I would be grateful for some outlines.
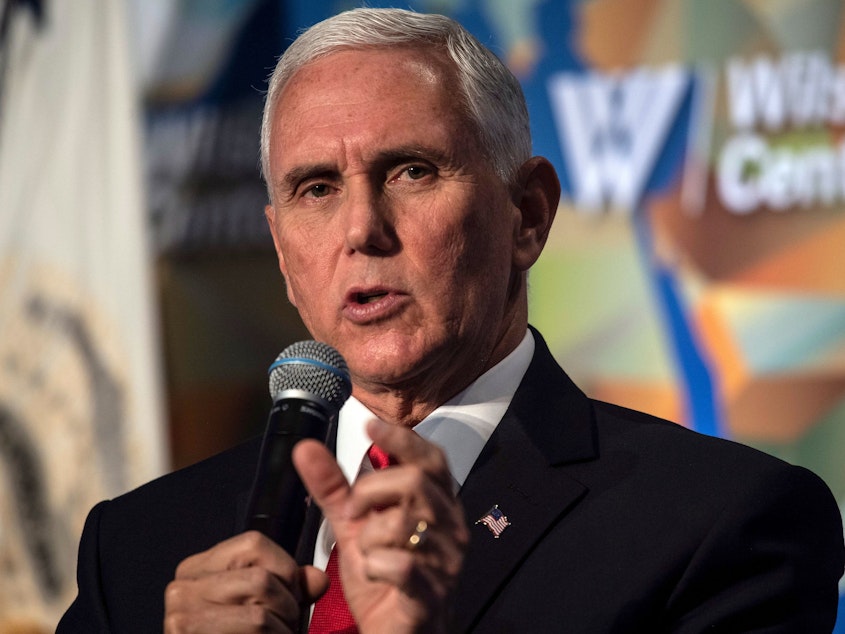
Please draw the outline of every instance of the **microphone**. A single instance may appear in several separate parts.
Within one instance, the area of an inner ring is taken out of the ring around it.
[[[264,436],[246,517],[246,528],[260,531],[272,539],[291,555],[295,554],[305,520],[308,494],[293,465],[291,455],[294,445],[301,439],[312,438],[325,443],[331,425],[335,425],[339,409],[351,394],[351,383],[346,362],[337,350],[326,344],[314,341],[302,341],[293,344],[282,351],[269,369],[269,389],[273,402]]]

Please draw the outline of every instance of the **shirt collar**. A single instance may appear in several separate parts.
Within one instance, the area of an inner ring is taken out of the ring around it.
[[[472,466],[507,409],[533,357],[535,343],[531,332],[527,330],[523,340],[509,355],[478,378],[464,390],[429,414],[426,418],[414,427],[414,432],[444,449],[456,491],[462,486]],[[348,481],[353,482],[360,473],[372,469],[369,460],[364,459],[371,442],[365,431],[366,422],[376,416],[352,396],[340,410],[337,443],[337,460]]]

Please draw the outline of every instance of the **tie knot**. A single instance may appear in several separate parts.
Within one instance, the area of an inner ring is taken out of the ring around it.
[[[370,447],[367,453],[370,460],[373,466],[376,470],[382,469],[392,465],[397,464],[395,460],[391,458],[388,454],[374,444],[370,446]]]

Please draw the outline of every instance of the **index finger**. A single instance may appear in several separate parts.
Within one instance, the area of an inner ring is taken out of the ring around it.
[[[293,587],[298,573],[298,567],[293,558],[274,542],[257,531],[248,531],[218,543],[209,549],[186,558],[176,568],[175,579],[186,579],[197,578],[208,574],[254,566],[262,567],[282,579],[289,587]]]
[[[452,491],[452,480],[445,454],[441,448],[423,438],[408,428],[389,424],[377,419],[373,419],[368,422],[366,430],[375,445],[386,452],[400,464],[413,464],[419,467],[437,483],[448,491]]]

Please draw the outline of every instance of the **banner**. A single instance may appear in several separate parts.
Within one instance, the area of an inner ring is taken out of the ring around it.
[[[0,3],[3,20],[0,43],[0,293],[0,631],[50,631],[75,595],[76,548],[87,511],[98,501],[119,494],[163,472],[167,466],[162,425],[158,353],[141,182],[140,151],[134,81],[130,65],[123,3],[109,0],[37,1]]]

